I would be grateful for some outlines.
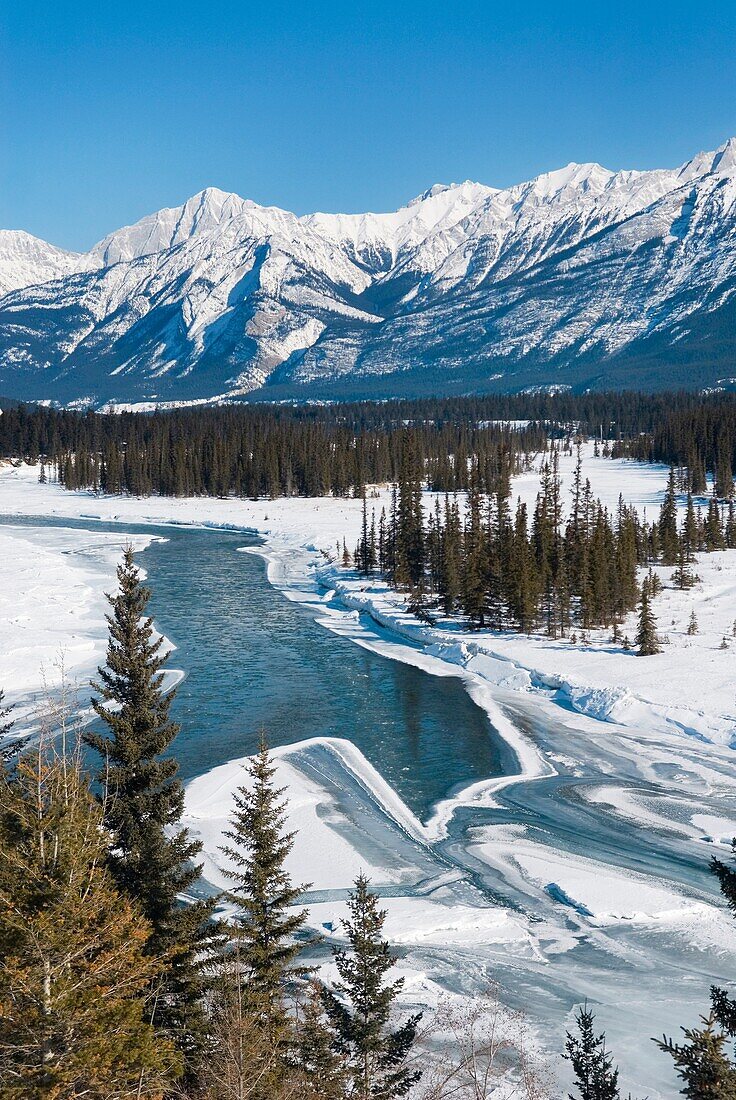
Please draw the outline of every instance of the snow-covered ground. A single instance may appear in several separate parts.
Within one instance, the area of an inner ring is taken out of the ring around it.
[[[103,662],[107,633],[104,592],[113,587],[114,570],[124,544],[130,544],[139,552],[152,542],[147,536],[81,532],[69,529],[32,528],[20,526],[0,526],[0,688],[5,690],[6,701],[13,705],[18,728],[24,728],[33,721],[31,713],[41,694],[58,686],[61,677],[78,690],[82,704],[87,694],[87,683],[97,666]]]
[[[515,1005],[533,1006],[546,1036],[559,1051],[570,1006],[588,996],[622,1064],[625,1088],[653,1099],[677,1095],[674,1077],[647,1037],[695,1021],[705,1005],[709,981],[736,977],[735,929],[701,874],[712,850],[723,851],[736,829],[734,648],[721,649],[735,618],[736,551],[701,556],[697,569],[701,582],[687,593],[673,590],[663,569],[664,590],[654,603],[660,632],[670,639],[662,654],[641,660],[596,634],[588,646],[510,634],[472,634],[449,622],[428,629],[406,614],[401,599],[384,586],[351,576],[328,559],[344,536],[354,546],[360,529],[361,501],[292,499],[269,501],[103,498],[38,484],[36,469],[0,468],[0,514],[111,520],[124,524],[196,524],[251,529],[263,535],[270,581],[290,598],[308,603],[324,626],[390,657],[417,664],[434,674],[458,674],[518,757],[519,775],[493,778],[452,793],[422,825],[354,747],[344,742],[317,740],[278,751],[280,778],[288,789],[293,823],[299,834],[293,858],[295,876],[312,882],[307,897],[314,923],[329,939],[338,935],[344,895],[358,869],[365,869],[385,897],[390,936],[405,954],[401,966],[411,976],[406,996],[429,1003],[441,988],[469,994],[497,975]],[[112,585],[115,538],[86,532],[21,528],[0,527],[0,588],[5,596],[0,621],[0,683],[12,699],[26,698],[39,688],[38,665],[63,645],[77,676],[90,675],[104,645],[103,591]],[[191,782],[187,792],[187,822],[206,842],[206,878],[220,885],[218,844],[243,767],[237,761]],[[614,509],[620,494],[654,519],[666,485],[666,469],[594,457],[587,447],[584,468],[595,493]],[[532,473],[516,479],[513,491],[532,505],[538,481]],[[563,457],[560,471],[569,489],[574,460]],[[685,634],[692,607],[698,615],[699,634]],[[385,491],[369,503],[379,512],[388,499]]]

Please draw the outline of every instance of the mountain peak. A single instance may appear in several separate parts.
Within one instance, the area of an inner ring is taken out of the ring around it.
[[[28,285],[44,283],[71,273],[79,255],[56,247],[22,230],[0,230],[0,296],[8,292]]]
[[[566,166],[539,175],[526,183],[509,190],[520,193],[524,197],[532,197],[543,199],[552,199],[568,193],[601,193],[615,173],[595,162],[569,162]]]
[[[195,235],[216,229],[225,222],[256,206],[239,196],[213,187],[207,187],[189,198],[180,206],[162,209],[114,232],[106,237],[90,250],[84,262],[85,267],[107,266],[162,251],[182,243]]]
[[[732,173],[736,167],[736,138],[732,137],[713,151],[702,151],[685,163],[678,171],[678,177],[681,182],[687,182],[712,173]]]
[[[713,160],[712,171],[717,172],[730,171],[736,168],[736,137],[731,137],[716,150],[713,156]]]
[[[436,183],[406,204],[407,208],[415,206],[441,195],[447,195],[451,192],[461,192],[466,195],[475,192],[491,193],[497,190],[470,180],[466,180],[461,183]]]

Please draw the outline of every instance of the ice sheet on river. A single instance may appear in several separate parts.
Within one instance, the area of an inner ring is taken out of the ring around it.
[[[418,821],[352,744],[337,739],[315,739],[275,751],[278,782],[289,791],[289,826],[298,832],[288,866],[294,877],[313,881],[306,895],[311,924],[330,942],[340,940],[346,892],[359,870],[369,875],[388,913],[386,933],[402,955],[401,971],[410,976],[405,999],[411,1005],[432,1006],[442,990],[471,997],[496,980],[513,1008],[534,1007],[535,1020],[548,1046],[560,1050],[572,1005],[588,998],[613,1043],[618,1037],[625,1085],[653,1098],[675,1095],[670,1067],[649,1041],[650,1034],[673,1030],[705,1008],[709,983],[736,978],[731,921],[705,889],[702,868],[708,850],[692,855],[704,834],[691,822],[687,847],[666,832],[666,805],[653,808],[661,829],[646,853],[636,851],[637,818],[622,828],[619,805],[593,809],[598,784],[591,774],[583,782],[572,755],[558,773],[497,792],[498,802],[482,814],[458,792],[448,834],[441,836]],[[205,876],[222,886],[220,845],[236,788],[246,777],[242,761],[234,761],[188,784],[186,824],[206,843]],[[583,720],[572,714],[569,723],[545,723],[550,741],[564,737],[575,755],[575,723]],[[661,866],[662,878],[641,871],[641,867]],[[704,775],[702,770],[690,773],[696,790]],[[681,816],[689,822],[693,816],[689,803]],[[613,766],[602,749],[599,764]]]

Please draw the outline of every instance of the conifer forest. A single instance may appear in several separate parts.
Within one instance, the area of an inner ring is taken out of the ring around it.
[[[253,403],[98,413],[3,401],[0,419],[0,548],[19,579],[2,606],[8,675],[0,691],[0,1100],[558,1100],[619,1100],[651,1070],[656,1094],[707,1100],[736,1099],[736,967],[736,840],[731,841],[733,720],[727,704],[706,699],[710,684],[729,684],[736,634],[736,398],[730,393],[618,393],[509,395],[311,405]],[[378,731],[379,663],[410,669],[416,694],[425,677],[470,693],[498,753],[492,776],[464,773],[425,804],[400,775],[431,763],[435,779],[468,732],[448,721],[428,744],[407,692],[408,756],[391,772],[388,762],[400,724]],[[186,527],[252,537],[227,568],[258,567],[260,630],[274,647],[256,667],[274,729],[255,727],[253,690],[236,710],[228,695],[251,661],[248,608],[211,572],[185,589],[166,586],[150,547],[167,542],[167,525],[182,532],[181,574],[197,567],[187,556]],[[325,680],[288,715],[313,713],[317,737],[278,724],[297,658],[290,635],[309,619],[337,686],[340,643],[371,661],[348,673],[358,683],[354,721],[371,736],[358,745],[348,728],[319,728]],[[186,625],[167,638],[167,605],[216,581],[222,610],[207,645],[240,627],[239,658],[205,688],[219,699],[223,740],[247,725],[253,752],[223,751],[204,768],[191,765],[182,734],[202,752],[214,731],[199,717],[195,654],[205,643],[194,606],[177,609]],[[66,599],[71,667],[32,681],[29,654]]]

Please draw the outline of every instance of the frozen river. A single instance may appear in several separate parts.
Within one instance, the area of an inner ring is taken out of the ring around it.
[[[394,660],[383,655],[391,639],[366,618],[346,616],[347,631],[324,630],[323,617],[335,600],[290,601],[273,591],[261,556],[241,552],[259,541],[236,531],[139,527],[126,522],[123,530],[162,536],[140,556],[154,593],[150,606],[158,626],[177,647],[169,663],[185,672],[172,712],[183,727],[175,747],[185,781],[253,751],[264,727],[273,746],[294,745],[318,737],[350,740],[427,831],[409,835],[384,802],[319,741],[292,752],[291,763],[340,801],[352,843],[374,867],[389,848],[408,870],[400,882],[373,880],[386,897],[407,898],[404,921],[412,924],[411,899],[432,898],[438,905],[483,913],[500,906],[517,915],[525,932],[511,942],[498,937],[404,938],[405,963],[450,991],[472,992],[497,979],[508,1002],[529,1012],[552,1049],[560,1049],[571,1006],[588,997],[621,1066],[625,1088],[652,1097],[678,1095],[666,1058],[656,1052],[648,1037],[694,1021],[706,1007],[709,984],[736,979],[732,927],[720,909],[716,883],[706,870],[714,840],[721,845],[736,814],[733,752],[688,736],[622,727],[564,710],[552,693],[494,689],[494,707],[545,760],[547,775],[500,784],[489,798],[463,794],[492,777],[513,777],[519,769],[515,755],[457,675],[434,676],[413,664],[410,646],[394,646]],[[13,519],[35,529],[49,524],[90,531],[121,531],[114,523]],[[315,889],[307,899],[321,908],[345,895],[342,889]],[[432,829],[439,803],[445,827]]]

